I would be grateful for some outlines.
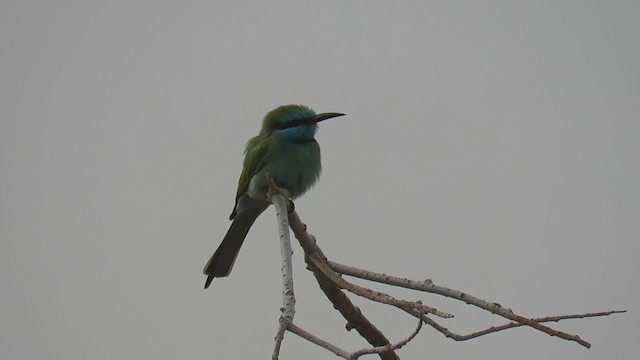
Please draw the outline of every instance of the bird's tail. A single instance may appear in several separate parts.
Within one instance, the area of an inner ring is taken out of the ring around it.
[[[265,209],[260,207],[251,207],[239,212],[235,218],[223,240],[213,255],[204,267],[203,273],[208,276],[204,287],[207,289],[215,277],[225,277],[229,275],[239,251],[250,228],[258,217]]]

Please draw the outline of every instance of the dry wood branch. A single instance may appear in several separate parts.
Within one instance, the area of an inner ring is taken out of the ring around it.
[[[355,359],[366,354],[377,354],[383,360],[399,358],[395,351],[414,339],[422,327],[426,323],[449,338],[459,341],[467,340],[492,333],[522,326],[528,326],[550,335],[575,342],[588,348],[592,346],[578,336],[565,333],[542,324],[569,319],[603,316],[627,312],[618,310],[604,312],[529,318],[519,315],[495,302],[486,301],[466,293],[434,284],[431,280],[417,281],[364,270],[328,261],[316,243],[315,238],[306,231],[306,227],[295,212],[291,200],[287,203],[282,190],[276,187],[272,179],[268,176],[270,187],[270,199],[275,206],[279,221],[279,226],[283,267],[283,306],[276,338],[276,343],[272,358],[278,358],[285,331],[288,330],[324,348],[345,359]],[[347,321],[347,330],[356,329],[373,347],[349,353],[342,349],[305,331],[293,323],[295,312],[295,302],[291,264],[291,250],[288,229],[289,225],[305,251],[305,262],[316,278],[320,287],[336,309],[340,312]],[[397,299],[388,294],[356,285],[344,279],[341,275],[346,275],[386,284],[445,296],[477,307],[510,320],[510,323],[485,329],[469,334],[463,335],[452,332],[428,316],[430,314],[446,318],[454,316],[425,305],[420,301],[412,301]],[[370,322],[345,294],[344,290],[373,301],[396,307],[414,316],[419,319],[417,328],[406,339],[393,344]],[[287,205],[291,206],[286,219]]]
[[[328,262],[331,269],[342,274],[362,278],[368,280],[412,289],[441,295],[461,301],[488,311],[523,325],[529,326],[552,336],[556,336],[566,340],[573,341],[589,349],[591,344],[583,340],[577,335],[572,335],[546,326],[537,321],[515,314],[511,309],[502,307],[500,304],[483,300],[463,292],[436,285],[429,279],[422,281],[417,281],[364,270],[332,262]],[[440,327],[440,329],[446,330],[446,328]]]
[[[453,315],[442,312],[432,307],[426,306],[419,301],[409,301],[397,299],[385,293],[358,286],[345,280],[330,268],[325,260],[312,254],[309,257],[317,269],[321,271],[339,287],[360,296],[373,301],[390,305],[397,307],[403,310],[413,310],[412,313],[419,318],[420,313],[431,313],[440,317],[447,318],[453,317]]]
[[[326,341],[319,338],[299,327],[292,323],[293,324],[289,324],[288,330],[297,335],[311,342],[332,352],[336,355],[345,359],[350,359],[350,354],[342,349]]]
[[[399,349],[415,338],[421,329],[423,322],[419,320],[417,326],[408,337],[394,344],[388,344],[384,346],[379,346],[371,348],[367,348],[349,353],[342,349],[322,339],[321,339],[292,323],[289,326],[288,330],[297,335],[313,343],[330,351],[336,355],[345,359],[352,360],[357,359],[363,355],[370,354],[381,354],[393,350]]]
[[[275,360],[278,359],[282,342],[284,338],[284,334],[289,325],[292,324],[295,313],[295,299],[293,285],[292,261],[291,257],[292,253],[287,212],[287,201],[275,185],[271,176],[267,176],[267,180],[270,186],[268,197],[273,204],[275,208],[278,221],[278,228],[280,236],[280,243],[282,267],[281,269],[282,275],[282,282],[283,306],[281,309],[281,315],[279,319],[279,324],[275,339],[275,344],[271,359]]]
[[[290,223],[296,237],[300,242],[305,252],[305,256],[308,261],[312,263],[314,268],[320,271],[338,287],[370,300],[394,306],[404,310],[411,310],[414,315],[418,317],[420,313],[431,313],[437,316],[445,318],[453,317],[453,315],[440,311],[432,307],[424,305],[419,301],[410,301],[397,299],[385,293],[358,286],[345,280],[329,267],[325,256],[315,242],[315,238],[306,232],[306,228],[295,212],[290,214]],[[294,227],[298,221],[300,228],[298,233]]]
[[[423,321],[419,319],[421,319],[424,314],[421,314],[418,318],[418,324],[415,330],[406,338],[400,341],[395,344],[390,344],[385,346],[368,349],[364,349],[351,353],[350,359],[356,359],[363,355],[368,354],[380,353],[386,351],[399,349],[415,338],[420,331],[422,327]]]
[[[374,347],[385,346],[390,343],[381,331],[376,328],[349,299],[334,282],[323,273],[317,270],[313,271],[315,264],[308,259],[311,255],[325,259],[320,248],[316,245],[315,240],[306,230],[306,226],[301,221],[296,212],[289,213],[289,222],[294,234],[299,241],[305,252],[305,260],[313,272],[322,290],[335,307],[343,316],[348,322],[347,329],[354,329]],[[393,350],[389,350],[379,353],[380,358],[384,360],[394,360],[399,358]]]
[[[284,319],[282,315],[281,316],[279,320],[279,325],[276,333],[274,349],[272,353],[272,360],[276,360],[279,359],[280,349],[281,349],[281,345],[284,339],[284,335],[287,329],[291,323],[287,323]]]
[[[433,320],[425,316],[424,321],[431,326],[442,333],[447,337],[457,341],[464,341],[497,332],[518,327],[525,326],[525,324],[513,322],[499,326],[495,326],[472,333],[464,335],[453,333],[446,328],[440,325]],[[611,311],[580,314],[564,315],[535,318],[531,320],[539,323],[552,322],[558,322],[564,320],[608,316],[614,314],[623,313],[627,312],[624,310],[615,310]]]

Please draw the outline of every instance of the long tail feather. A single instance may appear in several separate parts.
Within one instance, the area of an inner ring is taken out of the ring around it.
[[[207,289],[215,277],[227,277],[231,271],[239,251],[250,228],[258,217],[264,210],[264,208],[247,208],[237,214],[222,242],[217,249],[204,268],[203,273],[208,276],[204,287]]]

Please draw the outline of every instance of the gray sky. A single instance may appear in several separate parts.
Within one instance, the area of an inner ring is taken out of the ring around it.
[[[205,293],[201,269],[227,229],[245,141],[258,132],[262,115],[280,104],[303,103],[319,111],[345,112],[348,116],[323,123],[317,137],[322,147],[324,172],[319,185],[297,202],[297,209],[328,256],[335,261],[416,279],[432,278],[436,283],[466,291],[532,317],[616,309],[630,310],[626,315],[553,324],[562,330],[577,334],[594,344],[591,350],[524,328],[458,344],[427,328],[400,353],[403,358],[548,359],[632,359],[640,354],[639,326],[640,143],[640,1],[468,1],[464,2],[294,1],[247,5],[236,2],[92,1],[4,1],[0,6],[0,288],[0,359],[242,359],[270,357],[281,303],[278,241],[273,210],[266,212],[251,230],[230,278],[217,280]],[[348,332],[303,265],[300,249],[294,244],[294,272],[297,300],[296,324],[350,350],[366,347],[357,335]],[[397,295],[422,300],[458,316],[444,324],[452,330],[466,333],[503,322],[470,307],[401,290]],[[393,341],[406,337],[416,324],[397,310],[355,302]],[[289,333],[283,345],[282,359],[335,357]]]

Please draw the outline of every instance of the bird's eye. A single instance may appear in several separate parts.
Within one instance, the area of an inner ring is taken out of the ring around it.
[[[277,129],[283,129],[295,127],[309,123],[309,119],[304,118],[306,119],[298,119],[278,124]]]

